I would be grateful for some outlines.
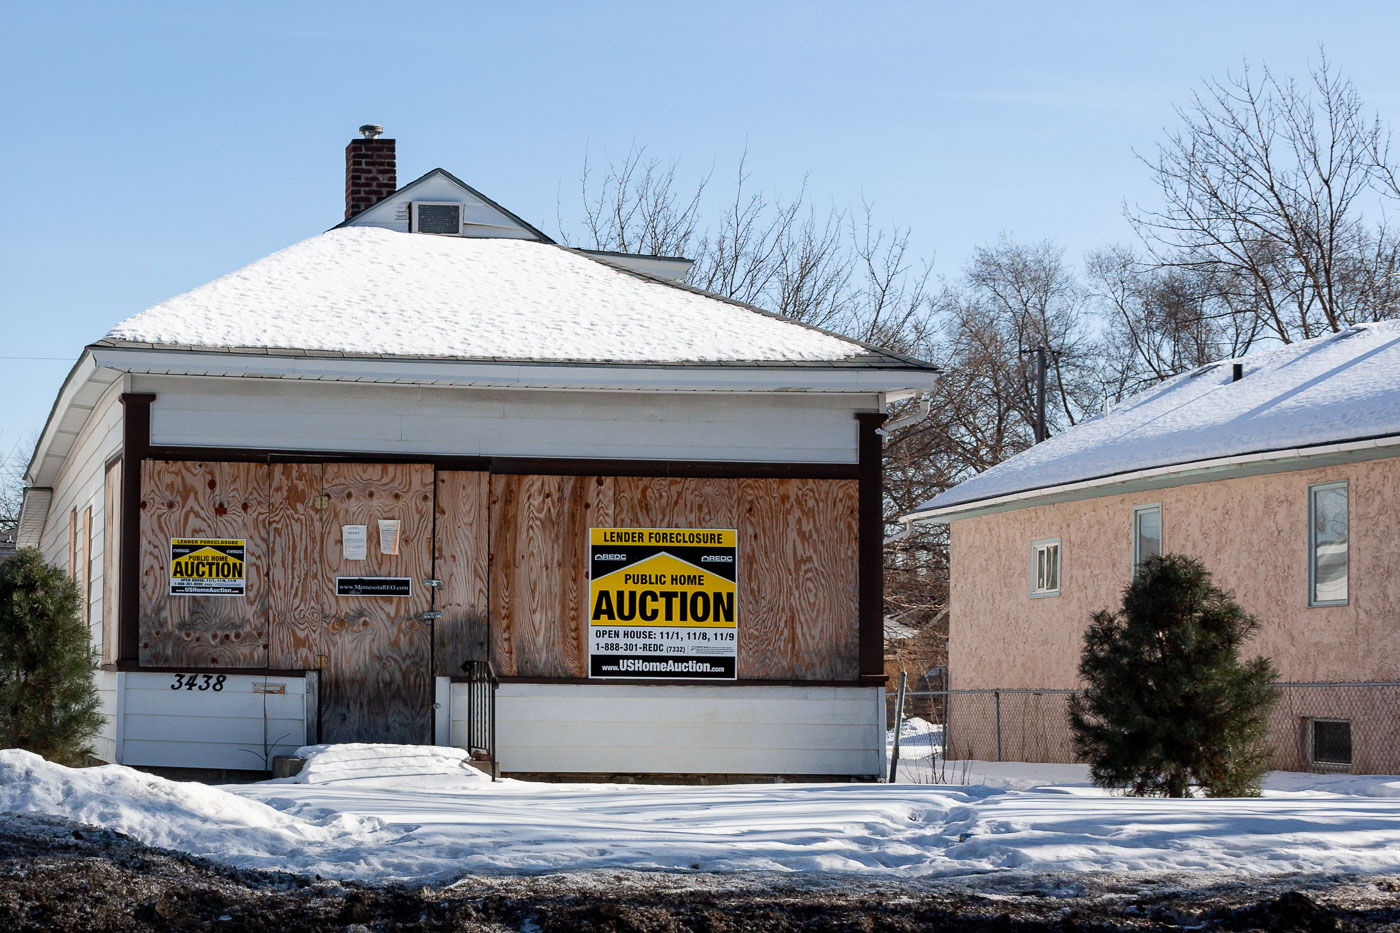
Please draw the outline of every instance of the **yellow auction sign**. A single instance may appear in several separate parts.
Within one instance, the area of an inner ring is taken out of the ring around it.
[[[737,534],[736,530],[629,528],[591,528],[589,534],[589,677],[649,679],[737,679]]]
[[[244,595],[246,588],[245,539],[217,539],[175,538],[170,541],[170,595]]]

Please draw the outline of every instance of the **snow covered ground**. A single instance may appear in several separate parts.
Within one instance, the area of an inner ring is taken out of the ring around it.
[[[1302,873],[1400,873],[1400,777],[1273,774],[1264,798],[1240,800],[1162,800],[1113,797],[1089,786],[1082,766],[968,763],[969,785],[796,784],[696,787],[492,782],[466,765],[457,749],[388,746],[307,748],[308,766],[296,779],[220,787],[168,781],[116,765],[73,771],[16,750],[0,751],[0,811],[50,815],[118,830],[150,845],[175,849],[241,867],[279,869],[347,879],[440,881],[467,874],[620,868],[719,871],[834,872],[869,878],[946,878],[1008,871],[1207,872],[1253,877]]]

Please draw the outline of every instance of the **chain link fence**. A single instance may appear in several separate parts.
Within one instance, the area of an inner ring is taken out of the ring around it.
[[[1075,761],[1068,709],[1075,690],[1006,689],[905,692],[898,739],[900,780],[937,782],[948,772],[947,763],[972,760],[1041,763],[1067,763]],[[1400,773],[1400,682],[1298,683],[1278,683],[1279,697],[1270,716],[1269,740],[1274,770],[1382,774]],[[893,694],[887,723],[897,716]],[[894,731],[890,731],[890,743],[893,751]]]

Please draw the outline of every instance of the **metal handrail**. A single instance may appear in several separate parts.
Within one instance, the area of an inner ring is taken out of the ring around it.
[[[489,660],[475,659],[464,663],[461,668],[467,676],[467,750],[473,760],[489,762],[492,779],[496,779],[498,764],[496,758],[496,693],[499,681]]]

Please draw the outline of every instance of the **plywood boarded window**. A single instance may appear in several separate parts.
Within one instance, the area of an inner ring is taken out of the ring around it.
[[[68,549],[67,558],[69,575],[75,582],[79,579],[78,574],[79,570],[78,563],[78,516],[77,509],[73,507],[70,511],[68,530]]]
[[[105,664],[113,663],[117,656],[119,581],[121,474],[121,460],[109,464],[105,475],[103,505],[103,578],[101,661]]]
[[[68,534],[68,571],[77,588],[79,595],[79,616],[85,624],[89,622],[89,599],[88,586],[90,555],[91,521],[91,509],[89,508],[80,516],[79,510],[75,507],[70,510]]]
[[[84,511],[81,526],[80,584],[81,616],[84,624],[90,624],[91,620],[90,604],[91,600],[91,581],[92,521],[92,509],[89,505]]]
[[[848,480],[541,476],[491,476],[490,609],[493,658],[500,675],[528,677],[586,677],[586,531],[591,527],[735,528],[739,533],[739,680],[846,681],[859,677],[857,545],[858,517],[857,482]]]
[[[268,466],[248,463],[146,461],[142,464],[139,647],[141,665],[196,667],[267,667],[266,601],[268,590]],[[171,539],[176,538],[245,539],[245,594],[241,596],[169,596]]]

